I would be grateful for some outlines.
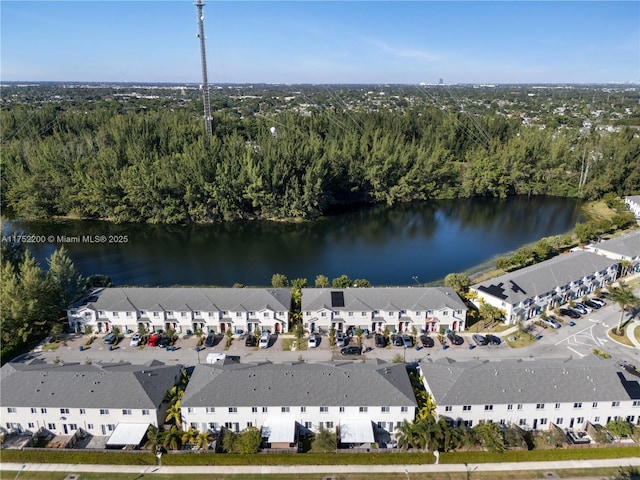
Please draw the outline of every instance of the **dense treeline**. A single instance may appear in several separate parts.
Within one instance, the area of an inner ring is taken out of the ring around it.
[[[240,119],[222,115],[215,118],[215,136],[208,141],[203,135],[202,119],[187,109],[122,110],[116,102],[104,101],[90,105],[46,104],[35,110],[22,105],[4,109],[0,120],[3,134],[2,173],[2,204],[26,219],[64,215],[107,219],[122,222],[182,223],[255,218],[311,218],[347,204],[407,201],[478,196],[504,197],[516,194],[599,197],[608,192],[624,195],[640,192],[640,137],[628,127],[619,132],[581,134],[574,129],[541,129],[524,126],[517,120],[491,113],[477,118],[428,106],[414,107],[401,112],[338,112],[316,109],[309,115],[286,112],[268,119],[257,116]]]

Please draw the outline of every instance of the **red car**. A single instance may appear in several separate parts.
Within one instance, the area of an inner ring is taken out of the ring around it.
[[[151,335],[147,343],[148,346],[157,346],[162,336],[160,336],[162,335],[157,333]]]

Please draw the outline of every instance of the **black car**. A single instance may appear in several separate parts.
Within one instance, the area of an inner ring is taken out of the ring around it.
[[[586,300],[582,303],[585,305],[593,309],[600,309],[601,307],[602,306],[590,300]]]
[[[404,342],[402,336],[400,335],[394,335],[396,336],[392,336],[392,342],[394,346],[404,346]]]
[[[425,334],[420,336],[420,340],[421,342],[423,347],[428,348],[432,348],[434,345],[434,340],[429,336]]]
[[[361,347],[357,346],[347,346],[349,347],[345,347],[340,350],[341,355],[360,355],[361,353]]]
[[[474,342],[477,346],[484,346],[488,344],[486,337],[482,335],[478,334],[474,334],[473,333],[472,338]]]
[[[454,345],[462,345],[464,342],[463,338],[459,336],[452,332],[447,335],[447,336],[450,342]]]
[[[169,344],[169,337],[166,335],[162,335],[158,342],[157,346],[160,347],[164,348],[168,346]]]
[[[110,345],[112,345],[116,343],[117,339],[116,333],[110,332],[104,337],[104,343]]]
[[[253,347],[257,346],[258,340],[257,342],[257,338],[253,335],[252,336],[251,334],[247,336],[245,342],[245,346],[249,347]]]
[[[212,347],[214,346],[216,342],[216,338],[214,333],[209,333],[204,343],[206,347]]]
[[[580,318],[580,314],[576,311],[570,308],[561,308],[560,310],[560,314],[568,316],[573,319],[578,319]]]
[[[383,335],[379,334],[376,334],[375,337],[375,346],[381,348],[382,348],[386,347],[387,343],[386,339]]]
[[[490,334],[487,334],[485,337],[487,344],[494,345],[499,345],[501,344],[501,340],[498,336]]]

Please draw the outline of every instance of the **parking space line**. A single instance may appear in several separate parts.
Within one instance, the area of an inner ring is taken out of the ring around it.
[[[575,353],[581,357],[587,356],[585,355],[587,354],[583,354],[570,347],[567,347],[567,348]]]

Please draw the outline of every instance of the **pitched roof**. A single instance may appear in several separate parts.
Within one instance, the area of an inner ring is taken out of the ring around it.
[[[592,357],[581,359],[563,359],[476,361],[457,362],[450,359],[445,361],[421,362],[420,367],[426,382],[436,402],[440,405],[455,405],[566,402],[585,401],[620,401],[632,399],[640,399],[640,377],[633,375],[612,360],[606,360]]]
[[[545,294],[552,291],[557,287],[567,285],[574,281],[579,280],[594,273],[604,271],[618,262],[590,252],[582,251],[577,251],[561,255],[546,261],[520,269],[485,281],[471,286],[474,289],[501,299],[510,305],[515,305],[526,299]]]
[[[273,406],[368,406],[372,405],[391,406],[416,406],[415,396],[404,364],[393,364],[380,361],[363,362],[309,363],[256,364],[196,365],[182,400],[182,407]]]
[[[308,288],[302,289],[302,311],[317,311],[324,308],[335,311],[348,311],[381,310],[386,311],[403,309],[419,311],[424,310],[441,310],[447,308],[458,310],[467,310],[466,306],[452,288],[446,287],[376,287],[372,288],[349,288],[345,289],[327,288]],[[344,306],[332,305],[332,292],[343,292]]]
[[[105,288],[96,290],[88,297],[75,304],[71,308],[86,306],[96,310],[113,311],[185,311],[185,309],[195,311],[236,311],[240,310],[257,311],[269,307],[276,311],[289,311],[291,299],[291,289],[284,288],[274,289],[252,288],[192,288],[188,287],[172,288],[132,288]]]
[[[0,393],[0,405],[5,406],[61,407],[70,408],[107,408],[156,409],[163,399],[165,394],[179,380],[181,365],[165,365],[155,360],[143,365],[134,365],[126,363],[108,364],[95,363],[91,364],[52,364],[41,362],[22,363],[8,362],[1,368]]]
[[[605,251],[610,252],[632,258],[640,257],[640,229],[632,232],[612,239],[606,240],[596,244],[591,245],[592,248]]]

